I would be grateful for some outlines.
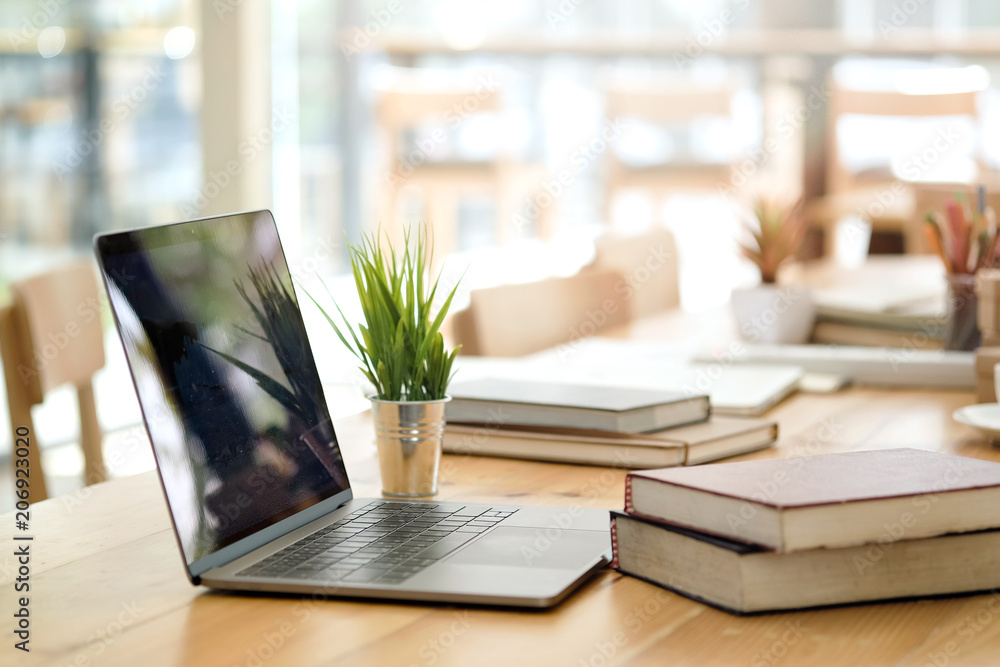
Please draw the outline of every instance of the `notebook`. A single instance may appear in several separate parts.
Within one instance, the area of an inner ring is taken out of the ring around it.
[[[743,364],[741,359],[727,357],[699,359],[695,364],[689,360],[698,350],[668,342],[589,338],[523,358],[483,358],[458,356],[456,383],[487,378],[503,378],[512,380],[568,383],[592,386],[616,387],[677,392],[687,396],[708,395],[713,414],[752,417],[762,415],[796,390],[803,375],[803,369],[794,363]]]
[[[624,433],[643,433],[703,421],[709,417],[709,397],[702,395],[688,396],[680,392],[637,389],[629,387],[609,387],[486,378],[477,381],[456,383],[448,389],[452,400],[446,406],[447,421],[484,423],[496,421],[505,424],[594,429]]]

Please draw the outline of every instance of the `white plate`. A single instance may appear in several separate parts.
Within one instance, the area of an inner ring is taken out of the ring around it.
[[[1000,440],[1000,403],[988,403],[968,406],[957,410],[953,413],[953,418],[959,422],[974,427],[995,440]]]

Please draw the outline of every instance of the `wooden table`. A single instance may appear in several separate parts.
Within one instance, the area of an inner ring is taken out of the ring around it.
[[[340,665],[610,665],[875,665],[1000,665],[1000,595],[871,605],[743,618],[730,615],[610,570],[600,573],[560,607],[544,612],[222,594],[191,586],[185,577],[160,488],[153,472],[96,485],[72,496],[51,499],[31,507],[31,654],[13,650],[11,610],[15,609],[14,515],[0,516],[0,594],[4,643],[0,651],[3,665]],[[972,393],[852,389],[833,395],[797,394],[768,413],[782,425],[779,445],[754,457],[910,446],[1000,461],[1000,451],[970,429],[951,421],[952,410],[975,402]],[[622,507],[624,470],[454,456],[443,459],[440,500]],[[369,416],[364,414],[338,421],[337,428],[357,496],[378,495],[378,475]],[[677,327],[677,318],[668,316],[636,327],[633,335],[645,337]]]

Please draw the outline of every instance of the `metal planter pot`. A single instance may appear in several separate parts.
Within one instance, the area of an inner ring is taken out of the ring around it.
[[[385,496],[406,498],[431,496],[436,494],[445,422],[445,405],[451,397],[433,401],[386,401],[370,396],[383,490]]]

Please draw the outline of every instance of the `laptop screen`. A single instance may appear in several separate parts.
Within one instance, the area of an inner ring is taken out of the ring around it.
[[[106,283],[182,550],[188,565],[236,541],[350,488],[273,218],[263,211],[101,236],[96,242]]]

